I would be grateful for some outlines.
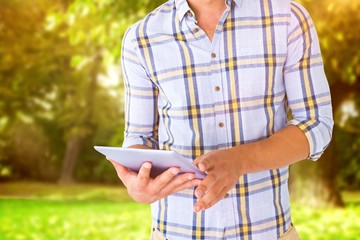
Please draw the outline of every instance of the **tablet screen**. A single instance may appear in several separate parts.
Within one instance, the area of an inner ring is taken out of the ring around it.
[[[188,173],[190,172],[195,174],[195,178],[201,179],[205,178],[206,174],[202,172],[194,165],[193,165],[191,160],[185,158],[181,155],[173,151],[158,150],[148,149],[143,149],[125,148],[115,147],[95,146],[94,148],[108,158],[113,160],[126,167],[133,171],[138,172],[141,166],[145,162],[151,162],[152,164],[151,174],[150,174],[153,178],[157,176],[166,170],[171,167],[180,167],[180,173]]]

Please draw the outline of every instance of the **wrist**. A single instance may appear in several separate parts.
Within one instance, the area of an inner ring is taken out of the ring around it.
[[[251,143],[249,144],[245,144],[239,145],[233,148],[233,150],[235,153],[237,163],[236,166],[238,167],[237,170],[239,174],[239,176],[249,173],[257,172],[258,167],[256,166],[258,165],[257,156],[256,143]]]

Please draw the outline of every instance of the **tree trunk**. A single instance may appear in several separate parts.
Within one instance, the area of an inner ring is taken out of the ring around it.
[[[323,155],[317,162],[306,160],[291,166],[290,171],[290,177],[289,186],[292,200],[299,204],[312,207],[336,207],[343,206],[343,203],[338,186],[337,182],[338,170],[337,172],[338,164],[336,159],[335,136],[335,130],[334,132],[332,141]],[[360,87],[360,81],[356,84],[352,86],[349,85],[340,81],[338,81],[331,86],[332,100],[333,111],[338,110],[342,103],[349,95]]]
[[[80,154],[83,140],[79,137],[73,137],[72,139],[68,140],[66,147],[65,157],[64,158],[62,171],[61,176],[59,182],[62,183],[72,183],[73,181],[73,175],[75,167],[75,165]]]
[[[89,85],[87,91],[86,106],[83,110],[87,112],[82,120],[82,127],[89,130],[86,136],[80,135],[70,137],[70,138],[67,142],[64,161],[63,162],[63,167],[59,181],[61,183],[71,183],[74,181],[73,177],[76,164],[78,160],[83,145],[86,139],[88,139],[94,129],[93,118],[92,120],[94,109],[94,101],[95,95],[97,88],[97,78],[100,71],[100,67],[102,59],[101,55],[99,54],[95,56],[93,66],[90,72],[90,80]]]
[[[343,202],[337,184],[337,166],[335,148],[335,143],[333,140],[327,149],[319,160],[315,162],[309,160],[305,160],[290,167],[290,193],[292,201],[304,206],[307,206],[319,208],[328,207],[336,207],[343,206]]]

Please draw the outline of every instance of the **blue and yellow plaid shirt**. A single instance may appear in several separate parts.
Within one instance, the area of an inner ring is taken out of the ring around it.
[[[158,149],[173,150],[192,160],[203,154],[216,149],[222,149],[261,140],[290,124],[296,125],[306,134],[310,147],[310,160],[318,159],[330,141],[333,123],[329,88],[325,74],[317,36],[313,22],[304,8],[297,3],[286,0],[226,0],[227,7],[217,25],[212,42],[197,24],[195,17],[186,0],[169,0],[130,28],[124,37],[122,53],[122,59],[126,96],[125,106],[126,124],[124,147],[140,144]],[[278,239],[288,228],[291,222],[288,186],[288,167],[243,175],[225,198],[210,209],[197,213],[193,213],[193,206],[197,200],[191,188],[162,199],[152,204],[152,214],[154,225],[167,239],[238,239],[267,240]],[[294,119],[288,122],[287,113],[290,108]]]

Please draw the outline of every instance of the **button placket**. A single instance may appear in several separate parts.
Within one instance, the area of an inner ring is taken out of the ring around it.
[[[209,57],[211,69],[212,76],[211,77],[212,93],[214,101],[214,126],[216,129],[218,141],[218,144],[226,144],[228,137],[226,126],[226,110],[224,104],[226,98],[224,95],[223,88],[226,87],[226,82],[223,83],[223,77],[219,68],[220,62],[222,58],[221,55],[221,47],[220,49],[223,28],[223,24],[225,20],[228,13],[228,9],[223,15],[219,22],[214,35],[213,39],[211,43],[211,48],[209,52]]]
[[[220,73],[216,71],[214,65],[217,64],[213,60],[211,64],[212,66],[212,82],[214,101],[214,120],[216,125],[218,138],[219,143],[223,143],[223,139],[227,139],[227,132],[225,126],[225,110],[223,105],[224,99],[223,93],[221,90],[221,77],[222,77]]]

